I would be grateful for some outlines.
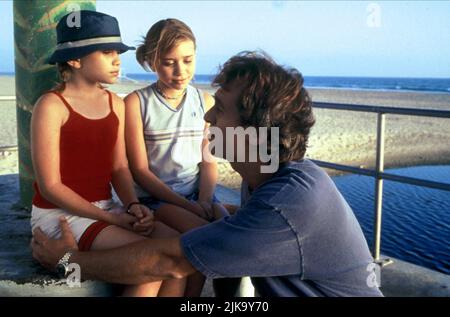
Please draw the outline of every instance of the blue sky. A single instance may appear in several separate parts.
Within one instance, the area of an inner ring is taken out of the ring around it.
[[[240,51],[247,50],[263,49],[279,62],[299,69],[304,75],[331,76],[418,77],[450,77],[450,2],[416,1],[407,2],[376,1],[366,2],[360,1],[342,2],[260,1],[163,1],[115,1],[97,0],[97,10],[118,17],[124,42],[136,45],[152,24],[161,19],[171,17],[181,19],[191,27],[198,41],[197,73],[214,73],[220,63]],[[0,72],[10,72],[14,70],[13,55],[13,24],[12,1],[0,0],[0,28],[1,32],[0,61]],[[135,61],[133,52],[122,54],[122,62],[125,72],[132,73],[144,72]]]

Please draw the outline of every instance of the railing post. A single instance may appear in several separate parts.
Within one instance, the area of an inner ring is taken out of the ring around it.
[[[384,266],[393,262],[389,259],[380,259],[381,239],[382,211],[383,187],[383,180],[380,173],[384,172],[384,152],[385,130],[385,113],[379,112],[377,118],[377,132],[376,165],[375,188],[375,199],[374,222],[374,230],[373,253],[374,261],[381,266]]]
[[[376,167],[375,190],[375,202],[374,225],[374,231],[373,254],[375,262],[380,262],[381,230],[382,205],[383,187],[383,180],[378,174],[384,171],[384,154],[385,120],[385,113],[378,113],[377,120],[377,137],[376,160]]]

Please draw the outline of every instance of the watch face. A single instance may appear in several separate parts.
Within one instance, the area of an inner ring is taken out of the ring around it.
[[[59,264],[56,266],[56,270],[59,277],[62,278],[66,277],[67,269],[66,271],[66,266],[62,264]]]

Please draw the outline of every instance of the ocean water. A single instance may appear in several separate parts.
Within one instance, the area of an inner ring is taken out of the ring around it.
[[[400,259],[439,271],[450,275],[450,192],[388,181],[384,181],[383,200],[381,253],[385,255]],[[357,175],[347,175],[332,178],[336,185],[351,206],[362,228],[369,245],[372,251],[373,239],[374,198],[374,179],[370,177]],[[450,166],[420,166],[408,168],[386,170],[390,173],[446,183],[450,183]]]
[[[310,87],[342,88],[349,89],[367,89],[371,90],[404,91],[438,92],[450,93],[450,79],[412,78],[393,78],[349,77],[328,77],[306,76],[305,79],[305,86]]]
[[[433,92],[437,92],[450,93],[450,78],[445,79],[415,78],[382,78],[360,77],[347,77],[313,76],[305,76],[305,86],[309,88],[322,88],[345,89],[357,89],[389,91],[410,91]],[[126,77],[140,81],[156,81],[156,75],[152,73],[145,73],[143,74],[127,74]],[[197,74],[194,78],[194,83],[205,84],[210,84],[214,77],[214,75]]]
[[[371,77],[346,77],[324,76],[304,76],[306,88],[319,88],[369,90],[394,91],[409,91],[432,92],[450,93],[450,78],[393,78]],[[121,76],[122,80],[128,80],[151,82],[156,81],[157,78],[155,73],[128,73]],[[210,84],[214,78],[214,74],[195,74],[193,83],[204,84]],[[0,72],[0,76],[14,76],[14,73],[5,73]]]

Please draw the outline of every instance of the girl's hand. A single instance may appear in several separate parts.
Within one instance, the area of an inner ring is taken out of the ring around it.
[[[137,221],[133,223],[133,228],[132,230],[142,235],[147,236],[153,231],[154,227],[154,217],[153,213],[150,209],[143,205],[139,204],[134,204],[127,212],[137,217]]]
[[[198,202],[192,201],[188,201],[188,208],[185,207],[185,208],[198,216],[202,218],[204,218],[205,215],[204,210],[200,205]]]
[[[110,219],[111,217],[110,223],[118,226],[128,230],[133,231],[133,224],[137,222],[138,220],[136,217],[128,213],[123,212],[121,213],[110,213]]]
[[[202,209],[202,217],[207,220],[209,221],[213,219],[214,219],[214,214],[213,205],[211,202],[203,201],[197,201],[197,202]]]
[[[214,217],[216,220],[230,215],[227,209],[221,204],[217,203],[213,203],[212,205],[214,213]]]

